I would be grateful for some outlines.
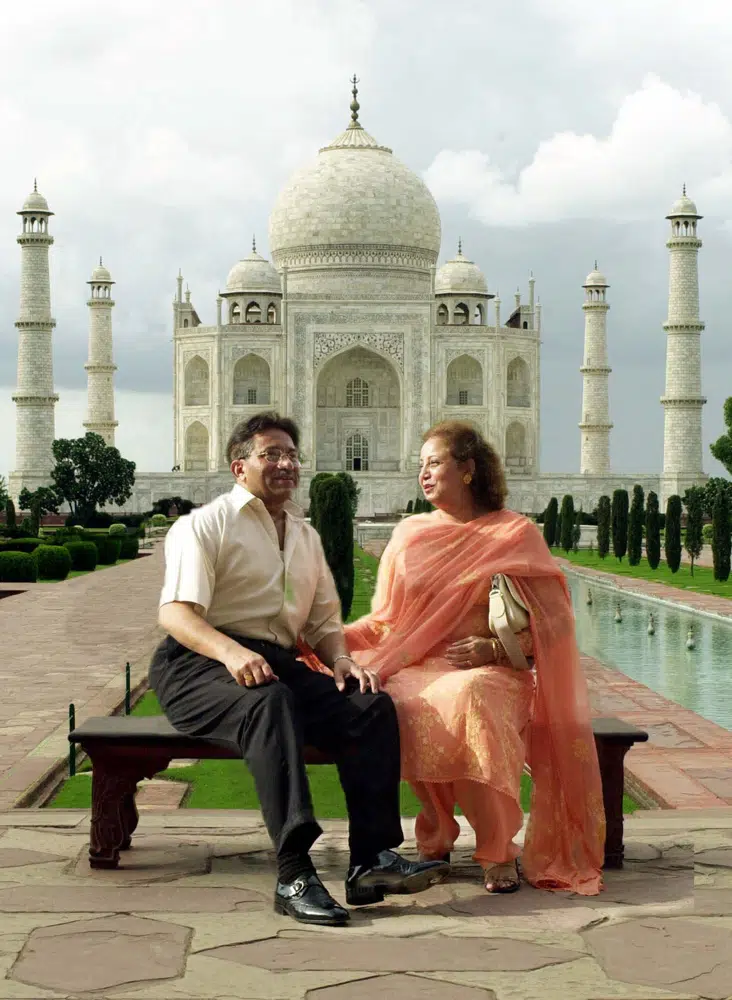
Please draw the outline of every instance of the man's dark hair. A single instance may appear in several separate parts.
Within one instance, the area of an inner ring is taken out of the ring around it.
[[[272,430],[281,430],[290,436],[295,447],[299,448],[300,432],[296,422],[290,418],[280,416],[276,411],[267,411],[255,415],[237,424],[228,441],[226,451],[227,460],[230,465],[235,460],[248,458],[253,449],[253,440],[256,435]]]

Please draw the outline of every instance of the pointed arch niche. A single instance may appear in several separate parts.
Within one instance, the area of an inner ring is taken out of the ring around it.
[[[196,355],[186,364],[184,376],[184,397],[186,406],[209,406],[210,392],[210,380],[208,363],[200,355]]]
[[[206,427],[199,421],[195,421],[186,429],[185,440],[185,471],[208,471],[209,439],[209,433]]]
[[[255,354],[247,354],[236,362],[233,373],[233,390],[232,401],[234,405],[269,405],[271,400],[271,378],[270,367],[266,360]]]
[[[528,464],[527,441],[526,428],[522,423],[515,421],[507,425],[505,441],[505,465],[508,470],[519,472],[524,471]]]
[[[528,365],[524,359],[517,357],[510,361],[507,367],[506,386],[506,406],[511,407],[531,407],[530,373]]]
[[[452,406],[464,405],[483,406],[483,370],[481,364],[474,358],[466,354],[455,358],[448,366],[446,376],[446,404]]]
[[[320,370],[316,384],[315,459],[316,469],[323,471],[383,472],[398,471],[401,463],[402,419],[401,390],[399,375],[391,362],[378,353],[360,346],[355,346],[330,358]]]

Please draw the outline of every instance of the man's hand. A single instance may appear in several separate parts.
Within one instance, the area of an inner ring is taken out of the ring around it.
[[[446,659],[454,666],[461,669],[468,669],[486,666],[495,662],[493,641],[489,638],[478,636],[469,636],[452,643],[445,652]]]
[[[222,662],[239,685],[249,688],[261,686],[278,680],[267,661],[260,655],[242,646],[238,646],[236,650]]]
[[[339,656],[333,667],[334,678],[339,691],[345,691],[347,678],[353,678],[359,681],[361,693],[371,692],[376,693],[380,690],[378,674],[374,671],[361,667],[349,658]]]

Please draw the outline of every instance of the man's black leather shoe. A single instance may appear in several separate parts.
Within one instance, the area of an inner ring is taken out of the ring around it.
[[[314,924],[337,926],[347,923],[351,919],[348,911],[337,903],[325,888],[317,874],[313,873],[297,879],[293,883],[286,884],[278,882],[275,890],[274,909],[277,913],[290,916],[302,922]]]
[[[368,866],[354,866],[349,869],[346,881],[346,899],[348,904],[354,906],[380,902],[389,894],[403,894],[420,892],[444,880],[450,872],[450,865],[444,861],[433,861],[413,862],[390,850],[379,852],[375,864]]]

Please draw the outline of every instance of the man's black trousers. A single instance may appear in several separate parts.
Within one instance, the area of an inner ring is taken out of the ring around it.
[[[156,649],[150,668],[150,683],[169,721],[183,734],[213,738],[236,747],[253,775],[265,823],[277,853],[306,852],[322,831],[315,819],[303,757],[303,745],[314,746],[336,762],[349,813],[349,840],[352,863],[368,864],[380,850],[397,847],[403,840],[399,806],[400,750],[397,718],[393,703],[386,693],[362,693],[351,682],[345,692],[339,692],[332,677],[312,671],[293,652],[269,642],[232,635],[235,640],[265,658],[280,680],[253,689],[239,686],[222,663],[193,652],[169,636]]]

